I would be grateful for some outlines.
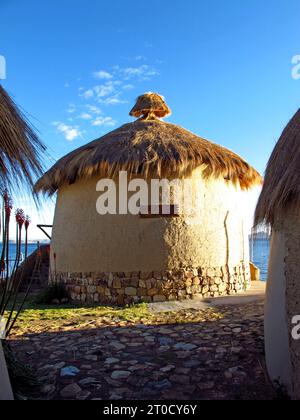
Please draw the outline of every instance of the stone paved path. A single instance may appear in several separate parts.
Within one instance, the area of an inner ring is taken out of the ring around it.
[[[219,307],[217,312],[213,309],[181,311],[180,316],[186,323],[176,324],[176,314],[163,314],[155,325],[133,324],[122,322],[115,325],[97,320],[81,331],[60,331],[12,338],[12,346],[23,360],[33,366],[45,383],[42,394],[37,397],[44,399],[109,399],[113,400],[124,399],[144,400],[185,399],[199,400],[210,399],[274,399],[275,395],[265,373],[263,343],[263,302],[256,302],[251,304]]]

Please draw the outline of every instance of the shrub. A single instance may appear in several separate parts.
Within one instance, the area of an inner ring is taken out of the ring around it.
[[[37,304],[43,304],[47,305],[52,304],[64,304],[69,302],[69,294],[66,288],[63,284],[55,282],[51,284],[47,287],[37,296],[36,301]]]

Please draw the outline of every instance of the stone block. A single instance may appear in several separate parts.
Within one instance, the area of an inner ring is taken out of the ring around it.
[[[193,283],[193,282],[192,278],[190,278],[185,281],[185,286],[187,287],[191,287]]]
[[[124,305],[124,296],[119,295],[117,299],[117,303],[120,305]]]
[[[138,288],[137,290],[137,294],[139,297],[147,295],[147,289],[143,288]]]
[[[152,298],[149,296],[142,296],[141,299],[142,302],[148,303],[152,302]]]
[[[156,272],[153,272],[153,277],[158,280],[161,280],[162,278],[162,273],[158,271],[154,271]]]
[[[199,286],[200,284],[200,280],[198,276],[197,276],[193,278],[193,285],[195,286]]]
[[[145,280],[139,280],[139,287],[142,288],[147,289],[147,284]]]
[[[138,287],[139,285],[139,278],[137,277],[133,277],[132,279],[131,277],[130,286],[134,287]]]
[[[204,295],[209,292],[210,289],[208,285],[204,286],[203,285],[201,292],[203,295]]]
[[[97,293],[100,295],[105,295],[105,288],[102,286],[98,286],[97,289]]]
[[[149,297],[150,296],[153,296],[158,295],[158,289],[152,288],[153,289],[149,289],[147,293]]]
[[[153,302],[162,302],[166,301],[166,297],[162,295],[155,295],[157,296],[153,296]]]
[[[113,288],[116,289],[121,289],[122,286],[121,281],[119,278],[115,278],[113,281]]]
[[[140,275],[140,279],[145,280],[152,278],[152,274],[154,273],[150,272],[141,272]]]
[[[125,289],[123,288],[119,289],[117,289],[117,295],[121,296],[125,295]]]
[[[97,289],[96,286],[88,286],[87,289],[87,294],[92,294],[96,293]]]
[[[125,290],[125,294],[128,296],[136,296],[137,294],[137,289],[133,287],[126,287]]]

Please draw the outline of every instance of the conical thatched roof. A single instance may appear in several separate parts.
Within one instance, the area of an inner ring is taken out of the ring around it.
[[[13,189],[21,183],[26,183],[31,189],[33,186],[33,177],[42,175],[41,156],[44,151],[45,153],[45,148],[38,138],[25,117],[4,89],[0,86],[0,189],[7,188]]]
[[[286,208],[291,204],[298,204],[300,199],[300,108],[283,132],[271,156],[267,166],[263,189],[257,207],[255,217],[255,223],[258,224],[262,222],[273,224],[276,219],[284,214]]]
[[[131,114],[144,116],[144,118],[125,125],[110,133],[72,152],[57,162],[37,183],[35,189],[47,193],[52,194],[63,185],[73,183],[80,179],[89,178],[95,175],[102,177],[116,178],[120,171],[126,171],[131,175],[138,175],[148,178],[177,177],[182,178],[189,175],[196,168],[202,166],[204,177],[223,177],[233,183],[240,184],[243,189],[247,189],[253,185],[261,182],[261,178],[257,171],[236,154],[220,146],[198,137],[190,132],[178,126],[165,122],[153,117],[153,105],[157,99],[160,107],[164,101],[159,95],[147,94],[144,98],[140,96]],[[151,119],[147,118],[151,112]]]
[[[161,95],[153,93],[147,93],[140,96],[137,100],[136,104],[130,112],[130,115],[137,118],[142,117],[145,119],[155,119],[156,117],[161,118],[171,115],[171,111],[165,102],[164,98]]]

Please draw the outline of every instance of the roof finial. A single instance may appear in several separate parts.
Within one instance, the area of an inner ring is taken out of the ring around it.
[[[137,118],[141,118],[143,120],[154,120],[158,118],[162,118],[171,115],[171,110],[167,105],[162,95],[150,92],[142,95],[137,98],[137,102],[133,108],[130,112],[130,115]]]

